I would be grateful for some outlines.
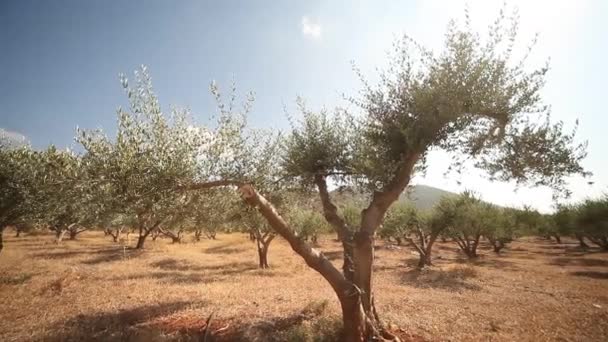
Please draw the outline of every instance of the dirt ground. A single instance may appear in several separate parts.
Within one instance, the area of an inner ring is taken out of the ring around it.
[[[148,241],[144,252],[135,251],[112,242],[100,232],[85,232],[76,240],[55,244],[51,235],[25,236],[16,239],[10,231],[5,233],[5,248],[0,255],[0,341],[134,341],[199,340],[207,318],[213,313],[210,330],[215,332],[219,340],[285,340],[294,341],[331,340],[338,324],[338,303],[330,287],[278,238],[271,244],[269,257],[271,270],[258,270],[255,246],[242,234],[220,235],[217,240],[171,244],[167,240]],[[593,250],[581,251],[572,240],[562,244],[534,238],[525,238],[513,243],[498,257],[483,245],[480,258],[473,262],[465,261],[454,243],[438,243],[435,252],[435,266],[423,271],[415,270],[416,256],[408,247],[398,247],[378,242],[375,279],[376,301],[381,317],[396,331],[402,329],[419,341],[608,341],[608,254]],[[339,245],[328,236],[321,240],[320,247],[333,262],[341,264]]]

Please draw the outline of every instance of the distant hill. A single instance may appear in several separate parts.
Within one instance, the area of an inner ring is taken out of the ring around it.
[[[422,209],[429,209],[433,207],[443,196],[454,196],[458,194],[437,188],[425,185],[414,185],[407,189],[401,196],[400,200],[408,201],[413,203],[417,208]]]
[[[426,185],[415,185],[410,187],[405,191],[404,191],[400,197],[400,201],[407,201],[413,203],[413,205],[420,209],[430,209],[444,196],[454,196],[458,194]],[[332,191],[332,197],[336,203],[342,203],[350,201],[364,203],[366,204],[368,195],[357,191],[349,187],[343,187]]]

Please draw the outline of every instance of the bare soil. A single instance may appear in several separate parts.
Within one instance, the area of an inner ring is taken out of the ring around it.
[[[338,303],[330,287],[278,238],[271,244],[269,254],[270,270],[257,269],[257,250],[244,234],[219,235],[217,240],[172,244],[166,240],[148,241],[145,251],[137,251],[112,242],[100,232],[85,232],[75,241],[54,242],[52,235],[32,235],[15,238],[10,231],[5,233],[5,248],[0,255],[0,341],[199,341],[206,326],[207,318],[212,314],[210,329],[219,341],[245,340],[258,341],[332,341],[340,325]],[[422,271],[416,270],[417,257],[410,248],[393,246],[383,242],[377,242],[375,279],[376,301],[381,317],[392,330],[411,341],[608,341],[608,254],[592,249],[580,250],[574,241],[565,239],[562,244],[534,238],[524,238],[512,244],[497,256],[485,244],[477,261],[468,261],[458,251],[455,243],[438,243],[434,251],[435,265]],[[321,239],[319,246],[337,266],[342,262],[340,248],[330,235]],[[124,244],[135,245],[135,237]]]

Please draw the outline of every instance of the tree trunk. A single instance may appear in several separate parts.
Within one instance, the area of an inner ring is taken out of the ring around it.
[[[345,294],[339,297],[342,311],[343,329],[343,340],[347,342],[360,342],[364,341],[367,334],[366,329],[366,322],[358,291],[351,294]]]
[[[143,235],[140,235],[138,238],[138,240],[136,245],[136,249],[143,249],[144,247],[145,240],[147,236],[147,234]]]
[[[584,240],[584,235],[579,233],[575,233],[575,236],[579,242],[579,247],[585,249],[589,248],[589,245],[586,244]]]
[[[554,234],[553,237],[555,237],[557,243],[560,244],[561,244],[561,239],[559,235],[558,234]]]
[[[65,233],[65,229],[57,227],[55,230],[56,243],[60,243],[63,239]]]
[[[152,227],[151,227],[147,229],[144,227],[142,223],[140,223],[139,232],[138,243],[137,241],[136,249],[143,249],[144,247],[145,240],[150,233],[158,229],[160,224],[162,223],[162,220],[157,220]]]
[[[504,243],[502,241],[498,240],[497,240],[493,242],[493,251],[497,254],[499,254],[502,248],[504,248]]]
[[[395,237],[396,242],[398,246],[401,246],[402,245],[402,241],[401,237]]]
[[[139,233],[138,240],[136,245],[136,249],[143,249],[144,247],[145,241],[147,237],[151,232],[154,229],[147,230],[141,227],[139,229]]]
[[[76,240],[76,237],[78,232],[73,230],[70,230],[69,233],[69,240]]]
[[[267,246],[258,247],[259,264],[259,268],[264,269],[270,268],[269,267],[267,255],[268,253],[268,249]]]
[[[16,232],[15,237],[18,238],[19,238],[21,233],[21,229],[17,228],[16,227]]]
[[[420,257],[418,265],[419,268],[423,268],[426,266],[431,266],[432,264],[431,253],[432,255],[432,247],[434,244],[437,238],[438,237],[436,233],[431,233],[431,234],[428,241],[426,242],[424,250],[420,249],[422,253],[418,253]]]

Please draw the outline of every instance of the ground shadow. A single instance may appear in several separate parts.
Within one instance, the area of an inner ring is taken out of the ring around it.
[[[576,276],[586,277],[596,279],[608,279],[608,272],[587,271],[578,271],[576,272],[572,272],[569,274]]]
[[[224,244],[216,246],[212,247],[209,247],[204,250],[205,253],[218,254],[236,254],[245,251],[245,249],[243,248],[238,248],[234,247],[234,244]]]
[[[32,258],[47,259],[53,260],[62,259],[66,259],[74,257],[78,257],[84,255],[89,255],[95,252],[91,250],[69,250],[67,251],[63,251],[57,252],[49,251],[31,254]]]
[[[560,266],[576,266],[597,267],[608,267],[608,260],[598,259],[573,258],[572,258],[556,258],[551,260],[550,264]]]
[[[474,266],[479,267],[487,267],[503,269],[515,270],[519,269],[514,262],[508,261],[501,258],[503,257],[499,255],[487,256],[481,255],[473,259],[465,258],[459,258],[452,261],[459,264],[465,264]]]
[[[453,291],[466,290],[470,290],[477,291],[481,290],[481,286],[466,281],[477,277],[477,273],[473,268],[463,267],[458,267],[446,270],[430,268],[426,268],[421,270],[415,269],[405,272],[402,277],[402,281],[417,288],[428,288],[449,290]]]
[[[164,303],[153,305],[149,305],[109,312],[103,312],[92,314],[82,315],[78,315],[67,320],[58,321],[52,329],[52,335],[40,336],[38,340],[53,342],[74,341],[151,341],[156,340],[163,334],[158,329],[140,324],[165,316],[196,305],[201,305],[202,302],[179,301],[179,302]]]
[[[171,258],[167,258],[151,263],[149,266],[163,270],[178,271],[201,271],[214,272],[220,274],[229,274],[247,271],[247,270],[258,269],[257,264],[251,261],[232,262],[214,265],[199,265],[193,264],[185,260],[181,260]]]
[[[141,255],[144,251],[140,249],[117,247],[119,248],[102,249],[92,253],[86,253],[89,254],[93,254],[96,256],[94,258],[85,260],[81,263],[88,265],[94,265],[98,264],[118,261],[122,260],[126,260]]]
[[[167,258],[151,263],[150,266],[156,270],[125,276],[110,278],[109,281],[155,280],[165,282],[170,282],[176,284],[182,284],[209,283],[226,280],[237,274],[243,274],[247,272],[255,271],[259,269],[257,264],[249,261],[245,262],[232,262],[224,264],[206,266],[193,264],[186,261],[169,258]],[[272,272],[263,272],[268,274],[273,276]]]

